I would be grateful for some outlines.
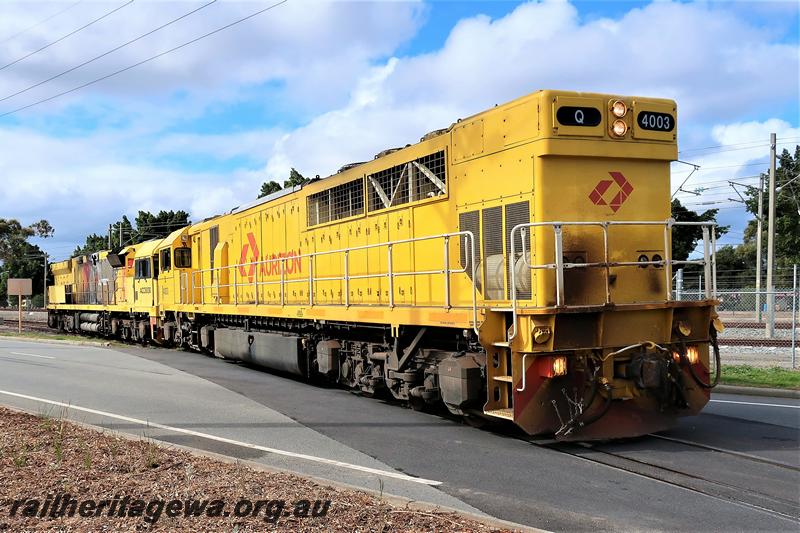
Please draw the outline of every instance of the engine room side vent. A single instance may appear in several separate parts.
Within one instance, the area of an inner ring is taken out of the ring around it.
[[[312,226],[363,214],[364,206],[363,179],[357,179],[310,195],[307,200],[307,225]]]
[[[511,299],[511,269],[516,268],[517,299],[526,300],[531,299],[530,278],[530,270],[526,267],[524,258],[522,256],[522,237],[519,231],[515,232],[514,241],[515,258],[511,258],[511,231],[516,225],[530,223],[530,207],[528,201],[505,205],[506,257],[510,258],[508,262],[508,280],[507,297]],[[530,237],[530,228],[526,228],[526,252],[530,253],[531,248]]]
[[[405,163],[368,175],[367,180],[369,187],[368,197],[369,201],[368,208],[370,212],[446,194],[447,187],[445,151],[442,150]]]
[[[502,222],[503,212],[501,206],[487,208],[482,210],[482,259],[485,283],[484,298],[491,300],[504,300],[504,267]]]
[[[476,261],[479,261],[480,255],[479,249],[480,243],[479,211],[472,211],[459,214],[459,231],[465,231],[472,232],[474,239]],[[460,246],[460,263],[462,268],[465,268],[466,272],[471,279],[474,267],[471,263],[471,255],[469,248],[468,238],[462,235]]]

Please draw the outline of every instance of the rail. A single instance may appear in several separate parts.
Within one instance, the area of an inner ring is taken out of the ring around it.
[[[335,305],[354,306],[375,306],[381,303],[351,303],[350,286],[353,280],[384,278],[388,281],[388,307],[413,307],[413,305],[395,302],[395,280],[400,277],[411,277],[427,275],[442,275],[444,284],[441,308],[452,309],[451,275],[466,273],[470,276],[471,292],[471,309],[474,332],[478,333],[477,285],[474,281],[477,267],[475,236],[470,230],[433,235],[309,253],[191,271],[191,280],[182,276],[180,284],[181,304],[206,304],[206,290],[212,290],[213,303],[239,305],[239,288],[253,288],[253,304],[317,306]],[[394,269],[394,249],[399,245],[439,240],[443,240],[443,265],[441,269],[398,271]],[[371,250],[386,248],[386,271],[361,274],[351,274],[350,257],[354,252]],[[344,302],[335,304],[319,303],[314,299],[315,286],[321,282],[340,281],[344,283]],[[314,276],[314,266],[319,257],[337,255],[341,257],[342,276]],[[465,256],[470,260],[461,268],[451,269],[451,241],[463,239],[465,244]],[[308,286],[307,302],[287,302],[287,286],[291,284],[303,284]],[[308,262],[308,277],[287,277],[287,262],[304,261]],[[262,301],[259,297],[259,289],[268,286],[279,286],[279,298],[274,301]],[[259,280],[259,274],[263,267],[271,267],[264,270],[270,272],[277,263],[280,279]],[[252,271],[252,280],[241,281],[238,274],[243,270]],[[228,296],[228,302],[222,302],[221,289],[229,289],[232,295]],[[222,282],[222,272],[229,269],[228,282]],[[199,291],[200,301],[196,302],[196,295]],[[472,272],[467,271],[468,265]]]
[[[525,223],[514,226],[509,235],[511,241],[510,254],[512,263],[516,257],[516,233],[520,233],[521,256],[525,266],[532,270],[555,270],[556,298],[556,307],[565,307],[564,269],[600,268],[605,271],[605,304],[611,304],[610,269],[618,267],[639,267],[651,265],[664,267],[666,301],[672,301],[672,267],[678,265],[702,265],[705,273],[705,297],[711,299],[716,293],[716,237],[713,229],[717,224],[709,222],[680,222],[670,219],[666,221],[629,221],[571,222],[558,221]],[[664,259],[657,261],[609,261],[609,228],[616,226],[664,226]],[[603,233],[603,261],[581,263],[565,262],[563,255],[563,227],[589,226],[601,228]],[[671,229],[676,226],[702,226],[703,250],[703,260],[672,260]],[[554,235],[554,263],[530,264],[526,247],[526,228],[552,228]],[[517,295],[516,268],[508,268],[510,272],[510,280],[512,311],[512,326],[508,336],[508,341],[513,340],[517,333],[518,300]]]

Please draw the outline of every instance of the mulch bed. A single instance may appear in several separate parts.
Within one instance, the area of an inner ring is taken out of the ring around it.
[[[453,513],[426,511],[395,506],[377,497],[357,491],[327,487],[296,475],[262,471],[236,463],[227,463],[144,440],[133,440],[73,424],[58,416],[36,416],[0,408],[0,531],[260,531],[266,530],[355,532],[360,531],[497,531],[488,526]],[[208,502],[198,516],[185,516],[186,499],[196,499],[195,513],[203,501]],[[312,516],[315,505],[318,515],[325,510],[325,501],[330,501],[325,516]],[[92,504],[100,505],[101,500],[110,500],[97,511]],[[179,516],[168,516],[168,505],[172,505],[171,513]],[[79,517],[81,506],[87,516]],[[160,505],[160,515],[153,521]],[[249,516],[234,516],[238,512]],[[258,516],[252,516],[258,506]],[[74,516],[67,515],[74,508]]]

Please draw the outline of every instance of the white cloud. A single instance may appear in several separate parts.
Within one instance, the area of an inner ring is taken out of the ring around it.
[[[218,100],[221,88],[236,91],[249,85],[278,81],[285,91],[286,102],[315,111],[341,102],[358,76],[372,61],[389,53],[414,34],[421,21],[422,6],[413,2],[365,3],[293,2],[282,5],[220,33],[87,89],[91,94],[125,98],[129,101],[159,97],[187,87],[194,93]],[[180,1],[139,1],[124,8],[87,29],[5,70],[0,78],[0,98],[38,82],[140,35],[205,3]],[[141,40],[70,74],[4,103],[3,108],[15,107],[75,86],[183,43],[267,6],[265,2],[221,1]],[[34,28],[0,46],[0,65],[6,64],[75,29],[112,8],[109,2],[85,2],[47,23]],[[25,2],[4,4],[0,13],[0,36],[13,34],[56,10],[53,4],[38,5]],[[71,102],[81,102],[81,93],[35,109],[47,112]]]
[[[52,219],[60,236],[78,239],[125,212],[133,214],[140,209],[190,209],[195,220],[252,200],[264,178],[282,180],[292,165],[307,175],[328,175],[347,162],[369,159],[385,148],[416,142],[426,132],[449,125],[459,118],[541,88],[550,88],[670,97],[679,101],[681,149],[765,139],[772,128],[781,137],[799,137],[796,123],[777,120],[800,99],[797,43],[786,44],[780,31],[756,22],[740,4],[659,2],[629,11],[619,18],[584,20],[574,6],[564,2],[527,3],[498,20],[476,15],[455,24],[441,49],[426,54],[391,57],[421,26],[426,9],[421,4],[396,2],[316,3],[291,2],[269,13],[91,89],[15,116],[24,126],[0,128],[0,146],[14,158],[0,159],[0,176],[15,184],[0,201],[0,216]],[[108,21],[2,72],[0,97],[93,55],[200,4],[184,2],[138,2]],[[248,2],[222,2],[146,40],[38,91],[0,104],[0,112],[148,56],[266,5]],[[762,166],[746,166],[767,154],[761,149],[688,153],[684,158],[704,166],[688,186],[759,172]],[[0,48],[0,65],[109,9],[108,3],[86,3],[53,20],[59,24],[34,29]],[[33,9],[28,3],[0,5],[0,39],[54,11],[54,4]],[[284,112],[290,119],[248,129],[218,122],[237,119],[226,110],[236,103]],[[179,163],[191,158],[217,162],[243,158],[252,163],[230,173]],[[193,131],[191,123],[210,119],[210,131]],[[689,174],[676,166],[675,178]],[[299,128],[280,126],[301,121]]]
[[[682,127],[681,137],[707,143],[710,124],[764,111],[765,102],[778,114],[785,103],[800,99],[798,84],[798,46],[773,43],[769,31],[748,24],[748,20],[718,5],[658,2],[626,13],[620,20],[601,19],[582,23],[576,7],[562,1],[523,4],[501,19],[478,16],[460,21],[450,33],[442,49],[428,54],[389,60],[384,68],[377,67],[363,77],[360,86],[346,106],[322,115],[280,140],[266,168],[283,170],[290,165],[315,170],[324,175],[350,160],[368,158],[384,147],[411,142],[430,129],[445,127],[458,118],[539,89],[550,88],[656,96],[677,99]],[[369,102],[360,94],[366,90]]]

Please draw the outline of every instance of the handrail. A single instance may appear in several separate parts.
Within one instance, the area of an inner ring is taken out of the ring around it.
[[[460,241],[463,236],[466,248],[465,253],[472,271],[470,282],[472,286],[471,299],[473,330],[478,334],[477,287],[476,279],[477,271],[477,259],[474,233],[469,230],[410,238],[338,249],[321,251],[210,268],[191,271],[191,303],[195,304],[195,292],[199,290],[201,297],[201,304],[205,304],[205,289],[216,288],[216,303],[220,304],[220,288],[234,288],[233,305],[238,304],[238,288],[252,286],[254,289],[254,305],[266,303],[259,301],[258,287],[272,285],[280,285],[280,305],[307,305],[311,307],[318,305],[314,300],[314,287],[316,283],[328,281],[344,281],[345,307],[357,305],[350,302],[349,287],[352,280],[362,279],[387,278],[389,285],[389,308],[397,307],[394,298],[394,278],[406,276],[435,275],[439,274],[444,276],[444,294],[442,308],[447,309],[452,308],[450,275],[468,273],[466,264],[462,268],[450,269],[451,239],[455,237]],[[397,245],[408,244],[430,241],[437,239],[443,239],[444,264],[442,269],[418,271],[394,271],[393,251]],[[354,275],[350,275],[350,253],[358,251],[373,249],[387,247],[387,271]],[[317,257],[338,254],[343,255],[343,274],[339,276],[314,276],[314,264]],[[287,303],[285,298],[286,286],[292,283],[303,283],[308,285],[308,301],[304,303]],[[286,278],[286,262],[306,259],[310,262],[308,277]],[[279,264],[280,279],[259,281],[258,274],[261,266]],[[236,275],[240,268],[245,269],[254,268],[254,281],[240,282]],[[233,283],[221,283],[220,279],[223,269],[234,269]],[[209,286],[205,284],[204,277],[205,273],[212,273],[214,279]]]
[[[665,267],[665,275],[666,301],[672,301],[672,267],[676,265],[703,265],[705,273],[705,295],[710,300],[716,293],[716,246],[715,231],[711,231],[717,224],[710,222],[681,222],[670,219],[665,221],[558,221],[525,223],[514,226],[509,235],[511,241],[509,262],[511,298],[512,302],[512,324],[508,338],[509,342],[515,338],[517,331],[518,304],[516,282],[516,270],[514,266],[516,258],[516,244],[515,233],[519,232],[522,249],[522,259],[526,267],[532,270],[556,270],[556,307],[563,307],[565,303],[564,280],[563,273],[564,269],[584,268],[601,268],[605,269],[606,304],[612,303],[610,288],[610,267],[638,267],[650,265]],[[660,261],[609,261],[608,229],[613,226],[630,226],[630,225],[653,226],[664,226],[664,259]],[[563,258],[563,236],[562,229],[566,226],[597,226],[603,230],[604,261],[600,262],[584,263],[564,263]],[[701,226],[703,233],[703,260],[688,260],[680,261],[672,259],[671,233],[674,226]],[[525,227],[548,227],[553,228],[555,263],[537,264],[532,265],[527,256]]]

